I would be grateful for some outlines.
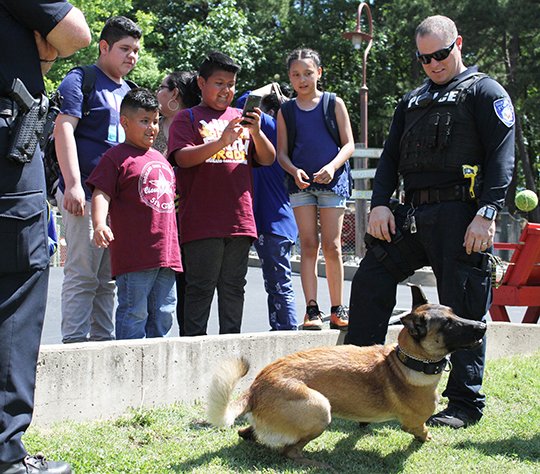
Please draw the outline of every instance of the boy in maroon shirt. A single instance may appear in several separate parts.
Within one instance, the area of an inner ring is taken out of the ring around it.
[[[112,148],[105,153],[87,181],[87,185],[93,190],[92,201],[94,234],[93,239],[98,247],[110,247],[112,273],[116,278],[118,293],[118,307],[116,313],[116,339],[126,339],[149,337],[161,337],[167,334],[172,325],[172,316],[176,305],[175,272],[182,270],[177,232],[174,202],[175,190],[175,178],[173,169],[161,153],[151,147],[158,133],[158,104],[156,96],[146,89],[137,88],[129,91],[121,103],[120,120],[126,135],[125,142]],[[106,223],[108,214],[110,219],[110,226]]]
[[[178,183],[180,198],[180,235],[184,258],[186,285],[184,333],[189,336],[205,335],[213,294],[217,288],[220,334],[240,333],[249,249],[257,234],[252,205],[252,172],[253,160],[262,165],[271,165],[275,157],[275,148],[260,129],[260,108],[246,118],[247,125],[241,126],[241,111],[230,107],[235,91],[236,75],[240,68],[230,57],[218,52],[208,54],[199,69],[198,83],[202,96],[201,105],[179,112],[170,127],[168,147],[169,161],[179,166]]]

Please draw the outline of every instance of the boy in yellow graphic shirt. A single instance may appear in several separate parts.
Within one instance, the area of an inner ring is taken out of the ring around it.
[[[240,110],[230,107],[235,92],[236,76],[240,68],[230,57],[218,52],[210,52],[199,67],[198,83],[202,96],[201,104],[178,113],[170,127],[168,147],[170,162],[180,167],[178,175],[180,238],[183,251],[186,282],[184,334],[190,336],[206,334],[211,302],[217,288],[220,334],[239,333],[241,326],[249,249],[257,234],[252,205],[253,186],[252,169],[254,160],[261,165],[272,165],[276,150],[260,128],[260,108],[242,119]],[[248,125],[239,125],[243,119]]]

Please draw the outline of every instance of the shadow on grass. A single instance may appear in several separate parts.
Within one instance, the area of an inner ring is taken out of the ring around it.
[[[514,436],[504,440],[500,440],[489,442],[476,442],[468,440],[462,442],[456,443],[456,448],[463,449],[474,449],[480,451],[484,454],[491,456],[503,453],[505,457],[517,458],[521,461],[539,462],[540,458],[540,434],[536,434],[530,438],[522,438]]]
[[[350,434],[336,443],[332,451],[328,456],[327,461],[331,458],[335,459],[336,463],[331,463],[340,473],[355,474],[389,474],[402,472],[405,462],[411,455],[422,447],[423,443],[419,442],[411,435],[409,444],[404,448],[398,448],[390,453],[382,454],[376,449],[356,448],[357,443],[361,438],[377,436],[382,439],[378,432],[386,427],[401,431],[400,425],[396,422],[376,423],[361,427],[355,422],[339,419],[332,422],[329,431],[337,431]]]
[[[366,436],[374,436],[374,429],[389,425],[399,430],[399,424],[381,424],[360,428],[357,423],[341,420],[335,420],[327,430],[347,435],[335,443],[317,451],[310,451],[308,443],[305,456],[311,460],[330,465],[339,472],[343,474],[389,474],[402,472],[405,462],[409,456],[419,449],[423,445],[411,438],[411,442],[405,447],[384,455],[374,449],[356,449],[357,441]],[[216,466],[216,459],[224,467],[234,472],[250,472],[254,470],[273,469],[279,472],[285,470],[323,474],[329,472],[325,469],[301,465],[285,458],[276,451],[257,443],[245,441],[239,438],[237,444],[219,449],[171,466],[173,472],[184,473],[205,466]]]

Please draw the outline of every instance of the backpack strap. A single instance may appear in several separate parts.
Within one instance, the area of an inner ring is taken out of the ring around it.
[[[193,133],[197,133],[197,130],[195,124],[195,119],[194,114],[192,110],[192,108],[188,108],[188,112],[190,119],[191,124],[192,126],[192,130],[195,132]]]
[[[290,159],[293,152],[296,135],[296,122],[295,118],[294,109],[295,99],[291,99],[281,104],[281,110],[285,123],[287,131],[288,153]]]
[[[82,66],[77,66],[71,69],[68,73],[77,69],[82,72],[82,82],[81,89],[83,97],[82,110],[82,117],[86,116],[90,113],[88,102],[88,98],[95,86],[96,78],[96,74],[95,70],[92,65],[86,65]]]
[[[338,147],[341,147],[342,145],[339,132],[335,110],[336,98],[336,93],[323,92],[322,101],[323,99],[323,112],[325,120],[325,123],[330,134]]]
[[[129,85],[131,89],[137,88],[139,87],[138,84],[133,81],[129,79],[124,79],[125,82]]]
[[[90,111],[88,100],[91,93],[95,87],[96,79],[96,72],[93,65],[86,65],[84,66],[79,66],[72,69],[81,69],[83,78],[81,89],[83,96],[82,113],[83,117],[88,115]]]

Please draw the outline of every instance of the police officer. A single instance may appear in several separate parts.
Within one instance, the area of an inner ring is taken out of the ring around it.
[[[478,72],[476,67],[464,67],[461,54],[463,41],[451,19],[441,16],[433,16],[425,19],[416,29],[417,58],[428,77],[422,86],[404,96],[397,106],[375,177],[366,241],[368,250],[354,277],[351,289],[349,330],[345,342],[362,346],[384,342],[389,319],[395,305],[397,284],[423,266],[430,265],[435,275],[440,303],[452,307],[456,314],[467,319],[483,320],[491,302],[490,262],[486,251],[492,246],[497,212],[503,205],[514,167],[514,111],[507,93],[496,81]],[[475,349],[458,351],[451,355],[452,368],[444,394],[449,400],[448,407],[428,420],[428,424],[462,428],[479,421],[485,404],[485,397],[481,392],[485,358],[485,343]],[[404,204],[393,206],[391,198],[402,176],[405,194]]]
[[[37,99],[45,89],[42,74],[47,72],[57,57],[70,55],[90,42],[90,32],[82,13],[64,0],[0,0],[0,42],[3,46],[0,52],[0,234],[1,238],[0,275],[0,473],[16,474],[23,473],[71,473],[69,465],[61,462],[48,462],[41,456],[28,456],[21,439],[31,421],[33,409],[36,367],[47,294],[49,257],[47,234],[47,209],[44,190],[44,174],[39,145],[27,164],[8,158],[8,144],[14,129],[25,112],[14,100],[10,92],[14,78],[20,79],[30,94]]]

